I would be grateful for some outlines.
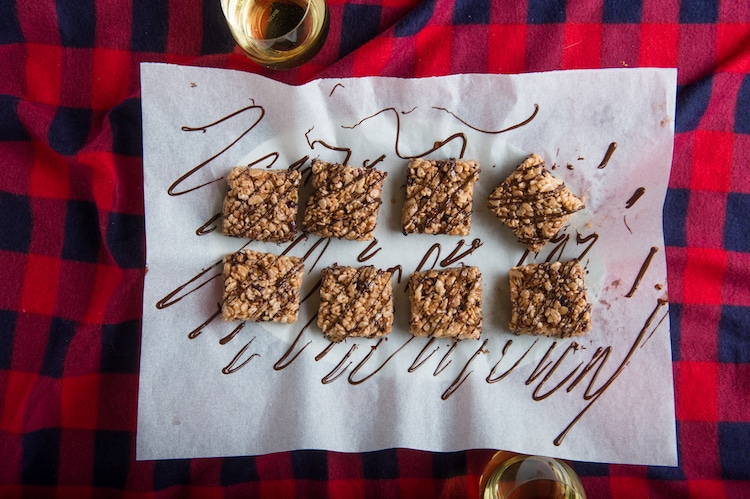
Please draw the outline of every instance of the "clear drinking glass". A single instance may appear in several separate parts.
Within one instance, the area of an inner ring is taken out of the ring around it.
[[[329,25],[329,16],[326,0],[221,0],[221,6],[231,32],[239,47],[253,60],[263,66],[274,69],[288,69],[296,67],[308,61],[317,54],[322,47],[327,36]]]
[[[494,455],[485,468],[480,478],[480,499],[586,499],[585,492],[579,478],[572,468],[564,462],[549,457],[523,455],[504,451],[500,451]]]

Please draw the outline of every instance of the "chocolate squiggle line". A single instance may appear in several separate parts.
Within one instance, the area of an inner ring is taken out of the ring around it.
[[[615,142],[611,142],[605,154],[605,155],[600,163],[597,168],[601,169],[605,168],[610,160],[612,155],[616,149],[618,144]]]
[[[329,94],[329,97],[331,97],[337,88],[345,88],[345,86],[341,83],[336,83],[332,88]]]
[[[253,337],[235,356],[228,365],[223,368],[221,372],[226,375],[232,374],[237,371],[243,367],[255,358],[261,355],[257,353],[254,353],[251,355],[240,364],[239,365],[235,365],[250,346],[256,337]]]
[[[315,128],[311,127],[304,135],[310,149],[314,149],[315,145],[319,144],[328,149],[333,151],[346,153],[345,158],[342,162],[342,164],[348,164],[350,158],[352,153],[352,149],[348,148],[333,146],[321,140],[315,140],[311,142],[309,136],[310,132]]]
[[[420,352],[412,363],[407,370],[410,374],[415,371],[431,358],[433,354],[439,350],[440,346],[438,346],[423,359],[421,358],[432,343],[436,341],[436,338],[432,337],[426,343]]]
[[[645,187],[638,187],[634,192],[633,194],[626,202],[625,208],[628,209],[632,208],[638,200],[642,197],[645,192]]]
[[[371,253],[370,254],[366,254],[378,245],[378,239],[374,239],[369,244],[356,258],[358,262],[363,263],[368,260],[372,258],[379,252],[384,248],[380,247]]]
[[[496,364],[495,364],[486,378],[487,384],[492,384],[501,381],[517,368],[530,351],[532,350],[538,341],[536,338],[531,345],[516,361],[507,371],[494,377],[496,371],[500,363],[505,357],[508,350],[512,344],[514,340],[508,340],[503,348],[501,357]]]
[[[469,248],[463,252],[459,254],[458,252],[465,243],[465,239],[461,239],[456,246],[447,257],[439,262],[441,267],[447,267],[471,254],[483,245],[481,239],[475,238],[472,242]]]
[[[173,305],[192,293],[196,291],[204,286],[214,279],[221,276],[221,272],[216,273],[203,282],[181,296],[177,297],[178,294],[213,269],[222,265],[222,261],[221,260],[204,269],[192,278],[168,294],[156,303],[156,308],[160,310],[165,309]]]
[[[555,254],[558,253],[558,262],[562,256],[564,249],[568,242],[570,238],[570,234],[557,234],[554,238],[550,239],[549,243],[556,243],[556,245],[549,254],[545,260],[546,264],[547,263],[551,262]]]
[[[178,186],[198,171],[224,153],[232,147],[257,126],[262,120],[265,114],[265,109],[261,106],[256,105],[252,99],[253,104],[234,112],[207,125],[199,127],[194,127],[182,126],[181,129],[186,132],[200,131],[204,134],[207,129],[250,110],[259,110],[260,114],[254,123],[229,144],[214,155],[199,164],[178,178],[167,190],[168,195],[173,196],[177,196],[185,194],[222,180],[223,179],[216,179],[206,183],[181,191],[176,191]]]
[[[226,336],[222,338],[219,340],[219,344],[224,345],[228,343],[230,341],[244,328],[246,323],[242,322],[234,328],[232,332],[231,332]]]
[[[202,333],[203,329],[220,315],[221,315],[221,304],[217,302],[217,311],[213,314],[203,323],[192,331],[187,335],[190,340],[194,339]]]
[[[485,339],[481,345],[468,360],[459,374],[453,382],[443,393],[441,396],[441,400],[446,400],[455,393],[466,380],[474,371],[465,372],[473,360],[477,358],[480,354],[485,352],[485,347],[489,340]]]
[[[555,386],[543,394],[539,393],[544,385],[552,376],[568,354],[571,352],[576,352],[579,347],[578,343],[572,342],[566,349],[553,366],[535,388],[532,393],[532,399],[535,401],[540,401],[545,399],[552,395],[556,392],[574,376],[583,365],[582,361],[571,371]]]
[[[579,245],[591,241],[591,242],[586,248],[575,260],[580,262],[583,258],[591,249],[597,242],[599,238],[599,233],[594,232],[586,236],[581,236],[581,234],[577,232],[576,235],[576,243]]]
[[[344,374],[348,368],[352,365],[353,361],[350,361],[345,367],[344,364],[358,348],[358,344],[353,344],[345,355],[337,365],[327,374],[321,379],[321,384],[330,384]]]
[[[397,156],[402,159],[409,159],[420,158],[438,150],[452,141],[460,138],[463,142],[459,158],[463,158],[467,147],[467,139],[464,133],[457,133],[441,141],[437,141],[432,148],[422,153],[411,156],[405,156],[399,150],[401,130],[401,123],[399,113],[400,112],[393,107],[381,109],[381,110],[373,114],[362,119],[353,125],[342,125],[341,127],[347,129],[354,129],[367,121],[386,112],[393,112],[396,119],[396,135],[395,139],[394,150]],[[400,113],[405,115],[410,113],[418,108],[415,107],[407,111],[401,111]]]
[[[650,264],[653,258],[658,251],[658,247],[652,247],[649,252],[641,267],[631,288],[625,296],[626,298],[630,298],[634,295]]]
[[[375,167],[378,163],[382,162],[386,157],[386,156],[384,153],[373,161],[371,162],[367,159],[363,161],[363,167],[367,169],[371,169]]]
[[[597,378],[608,356],[599,355],[596,361],[592,360],[567,391],[570,392],[574,386],[580,382],[585,374],[598,362],[598,367],[593,377],[590,381],[584,393],[583,398],[589,402],[570,422],[563,430],[553,441],[554,446],[560,446],[566,437],[573,428],[619,376],[623,371],[645,337],[659,311],[668,301],[659,298],[655,307],[645,322],[632,346],[620,364],[612,375],[605,381],[603,385],[596,389],[593,388]],[[597,354],[601,351],[597,349]]]
[[[312,342],[312,339],[306,343],[287,361],[287,360],[294,350],[297,344],[300,340],[303,334],[312,323],[316,320],[318,313],[316,312],[301,329],[290,346],[282,355],[274,365],[273,370],[280,371],[287,367],[296,360],[299,356]]]
[[[397,349],[388,356],[384,362],[369,374],[358,380],[355,380],[354,377],[367,362],[384,339],[380,338],[376,344],[370,347],[371,349],[361,361],[353,368],[348,377],[349,384],[358,385],[370,379],[375,375],[396,355],[415,338],[411,336]]]
[[[520,128],[530,123],[536,116],[539,111],[539,105],[535,103],[534,106],[534,110],[528,118],[518,123],[503,129],[494,131],[486,130],[477,127],[469,123],[446,108],[433,106],[432,108],[438,110],[443,111],[451,115],[457,120],[468,127],[476,131],[487,134],[500,134]]]
[[[452,359],[445,362],[455,349],[458,343],[457,339],[456,341],[453,341],[449,349],[444,355],[433,372],[433,376],[435,377],[442,373],[452,362]]]
[[[213,216],[205,223],[196,230],[195,234],[200,237],[211,233],[215,231],[218,227],[216,224],[209,228],[209,226],[218,220],[222,215],[221,211]]]

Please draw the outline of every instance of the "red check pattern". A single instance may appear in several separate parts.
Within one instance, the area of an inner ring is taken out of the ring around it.
[[[139,62],[158,61],[229,68],[261,73],[287,83],[302,83],[314,78],[383,75],[406,77],[442,75],[462,72],[511,73],[581,68],[660,66],[679,68],[674,162],[664,213],[667,250],[680,467],[671,468],[575,463],[590,497],[633,498],[643,497],[750,498],[750,66],[750,4],[736,0],[532,0],[517,2],[482,0],[330,0],[331,30],[321,54],[300,69],[279,73],[258,69],[234,47],[216,0],[49,0],[0,2],[0,315],[0,497],[123,498],[194,497],[477,497],[477,479],[492,450],[432,453],[401,449],[355,454],[305,450],[253,457],[140,462],[134,461],[142,287],[145,270],[139,78]]]

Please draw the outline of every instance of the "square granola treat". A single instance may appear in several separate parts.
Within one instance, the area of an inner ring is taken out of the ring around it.
[[[578,261],[574,261],[533,264],[513,268],[509,271],[510,285],[511,315],[510,328],[513,333],[564,337],[579,336],[591,330],[591,307],[587,300],[584,275],[584,271]]]
[[[315,160],[312,166],[312,183],[313,191],[306,208],[303,223],[304,230],[315,235],[360,241],[372,240],[381,203],[381,192],[387,173],[373,168],[359,168],[340,164],[323,162]]]
[[[445,337],[455,339],[478,339],[481,334],[483,321],[482,304],[482,281],[480,268],[466,266],[441,270],[432,270],[417,272],[410,275],[408,285],[411,308],[409,330],[412,335],[423,337],[428,336],[441,338]]]
[[[459,235],[469,235],[470,231],[474,185],[479,176],[479,165],[476,161],[451,159],[438,161],[431,161],[423,159],[413,159],[409,161],[406,188],[406,199],[402,213],[402,230],[404,234],[415,233]]]
[[[567,188],[562,180],[553,176],[548,170],[540,156],[532,154],[506,179],[491,194],[488,201],[488,207],[506,225],[513,231],[519,241],[531,251],[538,252],[550,239],[554,237],[573,214],[584,207],[584,202]]]
[[[348,337],[364,337],[368,338],[384,336],[391,332],[394,318],[394,310],[391,277],[391,272],[378,269],[373,266],[352,267],[334,265],[323,270],[320,291],[320,303],[317,322],[327,339],[337,343]]]
[[[298,191],[301,175],[298,171],[257,169],[246,167],[235,167],[227,177],[228,191],[224,200],[222,213],[223,217],[222,231],[226,235],[262,241],[281,242],[291,241],[295,237],[298,200]]]
[[[243,250],[226,255],[223,260],[223,270],[224,286],[222,310],[222,317],[227,320],[270,321],[284,323],[294,323],[298,317],[301,286],[304,268],[303,262],[300,258],[248,250]]]

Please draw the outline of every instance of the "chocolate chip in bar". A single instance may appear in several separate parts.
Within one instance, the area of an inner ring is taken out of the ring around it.
[[[224,200],[222,230],[225,235],[262,241],[279,242],[291,241],[296,235],[296,220],[298,209],[298,191],[301,175],[298,171],[254,169],[249,167],[235,167],[226,178],[228,190]]]
[[[537,252],[551,239],[555,236],[568,220],[572,214],[584,208],[584,202],[567,188],[562,180],[554,176],[549,172],[540,156],[532,154],[507,178],[489,196],[488,207],[501,221],[512,230],[520,242],[533,252]]]
[[[478,339],[481,334],[483,322],[482,303],[482,277],[479,267],[463,267],[415,272],[410,275],[408,285],[411,314],[409,328],[410,333],[415,336],[459,339]]]
[[[373,266],[353,267],[334,265],[323,270],[320,291],[320,302],[317,322],[326,338],[334,342],[339,342],[348,337],[361,337],[370,338],[383,336],[391,333],[394,317],[394,310],[391,277],[391,272],[379,269]]]
[[[474,186],[479,176],[479,164],[475,161],[455,159],[435,161],[420,159],[411,159],[408,166],[406,189],[406,198],[402,213],[402,230],[403,234],[416,233],[458,235],[469,235],[470,231]]]
[[[387,173],[373,168],[360,168],[339,164],[314,161],[312,168],[312,193],[306,208],[302,227],[306,232],[320,236],[360,241],[373,239],[381,200],[382,189]]]
[[[298,317],[301,286],[304,268],[303,262],[300,258],[248,250],[243,250],[226,255],[223,260],[223,270],[224,286],[222,310],[222,317],[227,320],[270,321],[284,323],[294,323]]]
[[[511,310],[510,330],[517,334],[524,334],[565,337],[582,335],[591,330],[591,307],[587,300],[584,271],[577,260],[563,262],[550,262],[514,267],[509,271]]]

